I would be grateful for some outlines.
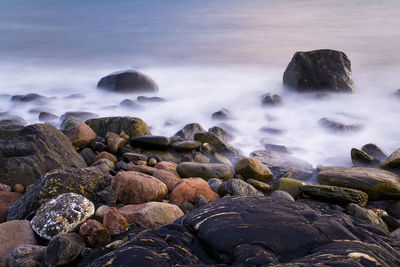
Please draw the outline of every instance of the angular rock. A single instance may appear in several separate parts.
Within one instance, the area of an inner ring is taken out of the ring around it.
[[[254,179],[259,181],[266,182],[273,180],[273,175],[269,168],[262,163],[258,160],[254,158],[244,158],[237,162],[235,166],[235,170],[236,174],[240,175],[245,179]]]
[[[170,195],[170,202],[176,204],[182,204],[186,202],[193,202],[196,196],[204,196],[208,201],[212,201],[218,199],[219,195],[213,191],[210,187],[207,182],[200,178],[188,178],[183,180],[175,186]]]
[[[164,225],[173,223],[175,221],[179,218],[184,215],[181,209],[176,205],[171,204],[167,203],[157,202],[150,202],[139,205],[127,205],[119,209],[119,212],[127,219],[128,223],[134,223],[139,226],[148,229],[158,229]]]
[[[296,52],[286,69],[283,76],[283,81],[284,85],[299,92],[316,91],[353,92],[353,83],[351,71],[351,64],[346,55],[342,52],[333,50],[323,49],[324,50],[319,50],[304,52]]]
[[[213,113],[211,117],[214,120],[227,120],[232,118],[230,111],[224,108],[218,111]]]
[[[345,187],[360,190],[368,194],[369,201],[387,199],[400,198],[400,180],[398,176],[392,173],[383,170],[361,167],[323,167],[318,175],[319,184]]]
[[[285,177],[289,177],[302,180],[307,180],[313,177],[314,171],[315,171],[311,164],[301,159],[288,155],[272,151],[262,150],[258,150],[251,153],[250,156],[258,160],[269,168],[274,175],[275,178]]]
[[[218,191],[219,186],[224,182],[220,179],[216,178],[212,178],[208,180],[207,181],[207,182],[212,190],[217,193]]]
[[[111,240],[111,236],[109,231],[104,225],[97,221],[92,219],[90,219],[86,221],[80,226],[79,233],[80,236],[85,239],[86,243],[92,247],[96,248],[104,246],[110,242]]]
[[[354,166],[366,166],[375,167],[379,165],[379,160],[376,159],[364,152],[364,151],[353,148],[351,150],[351,156],[352,162]]]
[[[111,176],[104,172],[95,168],[84,168],[80,169],[70,168],[68,169],[59,169],[49,172],[37,183],[25,193],[23,197],[19,199],[10,207],[9,211],[8,220],[21,219],[31,219],[39,207],[46,202],[60,194],[71,192],[80,194],[92,201],[97,202],[97,192],[102,190],[111,184]]]
[[[279,190],[284,191],[290,194],[295,199],[301,194],[300,187],[307,184],[303,181],[285,177],[282,177],[275,181],[273,188],[274,191]]]
[[[31,222],[32,228],[39,236],[48,240],[59,234],[75,231],[78,226],[94,214],[95,209],[93,203],[84,197],[75,193],[64,193],[52,199],[41,206],[37,211]]]
[[[168,137],[162,136],[138,136],[136,137],[132,137],[130,141],[130,144],[134,147],[139,147],[147,149],[164,150],[168,148],[170,144],[170,140]]]
[[[11,267],[45,267],[46,265],[44,261],[45,252],[46,250],[46,246],[32,245],[20,245],[13,249],[8,258],[8,266]]]
[[[20,245],[36,245],[37,241],[34,233],[30,224],[28,220],[13,220],[0,224],[0,266],[7,266],[7,262],[9,254],[11,253],[14,248]]]
[[[360,149],[369,155],[379,160],[379,161],[383,161],[387,159],[387,156],[377,145],[373,144],[369,143],[371,144],[367,144],[365,145]]]
[[[2,223],[6,221],[8,216],[9,208],[13,203],[21,197],[22,197],[22,194],[14,192],[12,192],[0,191],[0,223]]]
[[[273,106],[277,106],[281,104],[282,102],[281,97],[279,95],[271,93],[268,93],[264,95],[263,94],[261,103],[264,105]]]
[[[179,183],[181,180],[182,179],[178,176],[172,173],[165,170],[161,170],[157,169],[157,170],[153,172],[153,176],[160,180],[162,182],[167,186],[169,192],[171,192],[178,182]]]
[[[200,177],[206,180],[212,178],[219,178],[223,180],[226,180],[234,177],[234,173],[232,171],[229,166],[223,164],[211,163],[184,162],[178,165],[177,170],[178,174],[183,178],[190,177]]]
[[[217,136],[224,142],[228,142],[234,139],[234,135],[233,135],[227,131],[220,127],[216,126],[213,127],[208,129],[208,132],[211,133],[215,134]]]
[[[205,132],[205,131],[200,124],[196,123],[190,123],[192,124],[188,124],[182,129],[175,134],[175,136],[178,136],[184,139],[185,140],[193,140],[195,134],[201,132]]]
[[[331,119],[325,118],[323,118],[319,120],[319,124],[323,127],[333,131],[336,132],[356,132],[360,130],[361,130],[362,126],[358,124],[345,124]]]
[[[400,149],[398,149],[389,156],[385,161],[381,163],[379,167],[383,169],[391,170],[395,170],[399,171],[400,169]]]
[[[128,230],[129,226],[128,222],[126,219],[116,208],[112,207],[113,208],[110,208],[104,213],[103,218],[103,222],[104,226],[108,229],[111,235],[118,235]]]
[[[47,266],[62,266],[72,264],[75,259],[79,256],[81,252],[85,247],[85,243],[79,235],[75,233],[69,233],[65,234],[61,234],[56,236],[51,239],[46,249],[44,259]]]
[[[88,119],[85,123],[93,129],[95,133],[99,136],[105,137],[108,131],[109,132],[119,133],[123,131],[131,137],[136,136],[140,136],[151,135],[150,129],[144,121],[139,118],[131,117],[103,117],[105,118],[93,119]]]
[[[57,168],[76,167],[85,167],[86,163],[73,147],[67,137],[53,126],[45,124],[34,124],[24,128],[16,135],[6,141],[0,140],[0,183],[12,185],[19,183],[25,186],[32,184],[39,180],[42,175],[49,171]]]
[[[117,200],[125,204],[140,204],[151,201],[157,201],[162,199],[168,194],[168,189],[166,185],[155,177],[141,173],[133,171],[119,172],[114,178],[112,182],[112,186],[117,196]]]
[[[123,71],[120,71],[112,73],[100,79],[96,87],[108,90],[114,92],[124,93],[139,92],[154,92],[158,91],[158,86],[154,80],[149,76],[136,70],[127,70]]]
[[[308,196],[310,196],[315,199],[342,205],[346,205],[350,203],[354,203],[360,206],[365,206],[368,200],[368,195],[365,193],[359,190],[342,187],[321,185],[303,185],[298,189],[302,192]]]
[[[171,145],[171,149],[175,150],[176,151],[189,151],[196,150],[201,146],[201,142],[193,140],[186,140],[184,141],[176,142],[172,144]]]
[[[384,221],[375,213],[371,210],[363,208],[356,204],[352,203],[351,203],[346,206],[346,213],[357,218],[359,218],[367,221],[377,226],[378,226],[387,231],[389,231],[388,227]]]
[[[218,188],[218,194],[221,196],[227,195],[227,194],[231,195],[254,196],[263,196],[263,194],[256,189],[251,185],[242,180],[238,179],[229,179],[221,184]]]

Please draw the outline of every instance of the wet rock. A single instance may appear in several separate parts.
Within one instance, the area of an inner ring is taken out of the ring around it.
[[[186,214],[191,211],[195,209],[195,208],[194,204],[193,204],[189,202],[185,202],[185,203],[179,205],[179,207],[184,213],[185,214]]]
[[[120,148],[122,148],[127,142],[124,138],[116,137],[118,138],[113,138],[108,140],[107,142],[107,146],[109,151],[114,154],[117,154]]]
[[[195,152],[192,159],[193,159],[194,162],[203,163],[209,163],[210,161],[210,160],[207,156],[200,152]]]
[[[263,94],[261,103],[264,105],[273,106],[277,106],[281,104],[282,102],[281,97],[279,95],[271,93],[268,93],[264,95]]]
[[[363,208],[356,204],[352,203],[351,203],[346,206],[346,213],[357,218],[368,221],[368,222],[380,227],[388,232],[389,230],[387,226],[381,218],[371,210]]]
[[[165,170],[161,170],[157,169],[158,170],[154,171],[152,175],[158,179],[162,182],[167,186],[169,192],[171,192],[178,182],[179,183],[181,180],[182,179],[178,176],[172,173]]]
[[[75,150],[66,136],[54,127],[47,124],[34,124],[24,128],[13,137],[5,142],[0,139],[0,153],[2,156],[0,159],[1,172],[0,170],[0,183],[11,184],[21,183],[25,186],[32,184],[39,180],[42,175],[53,169],[71,167],[85,167],[86,163],[82,158]]]
[[[88,148],[84,148],[83,150],[79,152],[79,153],[85,161],[89,166],[93,163],[96,156],[92,149]]]
[[[117,158],[112,154],[108,152],[104,151],[96,155],[95,159],[94,157],[94,162],[99,161],[97,160],[105,159],[110,161],[114,163],[115,165],[118,161]]]
[[[263,194],[256,189],[251,185],[242,180],[238,179],[229,179],[221,184],[218,188],[218,194],[221,196],[228,195],[226,194],[233,195],[238,195],[247,196],[245,195],[252,196],[262,196]]]
[[[163,98],[159,97],[150,97],[142,96],[138,96],[137,99],[138,102],[145,103],[159,103],[167,101]]]
[[[106,187],[100,191],[96,192],[95,197],[94,199],[96,204],[100,204],[113,205],[116,203],[117,199],[116,195],[114,191],[111,186],[108,186]]]
[[[220,153],[216,152],[213,152],[211,156],[211,162],[214,163],[218,163],[226,165],[233,169],[233,167],[234,167],[232,163],[229,159],[229,158]]]
[[[56,115],[48,112],[40,112],[38,117],[39,121],[46,122],[54,121],[59,119],[60,118]]]
[[[85,221],[80,227],[79,231],[79,235],[82,237],[89,246],[96,248],[104,246],[107,244],[111,241],[111,236],[109,231],[104,225],[97,221],[92,219]]]
[[[143,107],[134,101],[129,99],[125,99],[119,103],[119,107],[120,106],[124,108],[135,109],[140,109]]]
[[[387,210],[389,214],[398,219],[400,219],[400,200],[396,200],[398,201],[395,201],[389,206]]]
[[[311,179],[314,173],[314,169],[311,164],[303,160],[286,154],[279,153],[272,151],[262,150],[258,150],[251,153],[250,156],[258,160],[269,168],[273,174],[275,178],[288,177],[302,180],[306,180]]]
[[[127,205],[119,209],[119,212],[127,219],[128,223],[134,223],[139,226],[148,229],[158,229],[164,225],[172,223],[180,217],[184,215],[181,209],[176,205],[171,204],[167,203],[157,202],[149,202],[139,205]]]
[[[154,80],[149,76],[136,70],[126,70],[124,71],[120,71],[112,73],[100,79],[96,87],[108,90],[114,92],[124,93],[139,92],[154,92],[158,91],[158,86]]]
[[[267,193],[271,191],[271,186],[269,184],[252,179],[247,179],[246,182],[251,185],[259,191],[263,193]]]
[[[52,199],[41,206],[37,211],[31,222],[32,228],[39,236],[48,240],[61,233],[68,233],[76,230],[79,226],[82,223],[94,214],[95,209],[93,203],[86,198],[75,193],[64,193]]]
[[[122,155],[122,159],[123,161],[128,163],[131,162],[136,164],[136,162],[140,160],[147,161],[148,157],[142,154],[136,153],[127,152]]]
[[[170,195],[170,202],[176,204],[182,204],[186,202],[193,202],[197,196],[204,196],[208,201],[212,201],[218,199],[219,195],[214,192],[210,187],[207,182],[200,178],[188,178],[183,180],[175,186]]]
[[[365,145],[360,149],[369,155],[379,160],[379,161],[383,161],[387,159],[387,156],[377,145],[373,144],[369,143],[371,144],[367,144]]]
[[[213,127],[208,129],[208,132],[211,133],[215,134],[217,136],[224,142],[228,142],[233,140],[234,139],[234,135],[233,135],[227,131],[220,127],[216,126]]]
[[[8,258],[8,266],[11,267],[45,267],[46,265],[44,261],[45,252],[46,250],[46,246],[32,245],[20,245],[13,249]]]
[[[7,139],[11,137],[16,135],[18,132],[24,128],[25,123],[21,125],[19,121],[12,120],[6,119],[1,119],[0,122],[0,139]]]
[[[20,193],[20,194],[24,194],[25,192],[25,187],[21,184],[15,184],[12,188],[13,192]]]
[[[96,168],[106,173],[109,173],[116,168],[116,165],[111,161],[107,159],[98,159],[100,160],[96,160],[91,166],[91,167]]]
[[[207,181],[210,187],[214,192],[218,192],[218,190],[219,186],[224,182],[220,179],[216,178],[212,178],[208,180]]]
[[[95,216],[98,221],[103,222],[104,215],[110,208],[110,206],[104,205],[100,205],[102,206],[98,207],[95,213]]]
[[[209,203],[209,202],[205,197],[200,195],[201,196],[196,196],[196,197],[193,202],[194,202],[195,207],[197,208],[205,205]]]
[[[61,234],[56,236],[51,239],[46,249],[44,259],[47,266],[64,266],[70,264],[77,258],[78,258],[81,252],[85,247],[85,243],[79,235],[75,233],[69,233],[65,234]]]
[[[303,185],[298,189],[306,195],[316,199],[337,204],[345,205],[350,203],[354,203],[360,206],[365,206],[368,200],[368,195],[362,191],[343,187],[332,186],[320,185]]]
[[[175,150],[176,151],[189,151],[196,150],[201,146],[201,142],[193,140],[186,140],[184,141],[176,142],[172,144],[171,145],[171,149]]]
[[[323,127],[326,128],[335,132],[355,132],[361,130],[362,126],[358,124],[345,124],[331,119],[325,118],[323,118],[319,120],[319,124]]]
[[[368,194],[368,197],[370,201],[385,199],[400,198],[400,184],[398,176],[392,173],[382,170],[372,168],[358,167],[323,167],[318,175],[319,184],[345,187],[360,190]]]
[[[114,178],[112,182],[112,186],[117,196],[117,200],[125,204],[140,204],[151,201],[157,201],[162,199],[168,194],[168,189],[166,185],[156,178],[152,176],[137,172],[133,171],[119,172]]]
[[[274,191],[279,190],[284,191],[288,193],[294,198],[296,199],[301,193],[300,188],[302,185],[306,185],[307,184],[303,181],[285,177],[282,177],[275,181],[273,188]]]
[[[295,199],[287,192],[279,190],[275,190],[268,196],[270,197],[277,200],[283,200],[295,202]]]
[[[223,164],[211,163],[186,162],[185,162],[178,164],[177,170],[178,174],[183,178],[190,177],[200,177],[204,179],[217,178],[224,180],[226,180],[234,177],[234,173],[232,171],[229,166]]]
[[[29,93],[31,94],[21,95],[15,95],[11,97],[11,101],[28,102],[35,102],[44,103],[49,100],[49,98],[35,93]]]
[[[177,169],[178,164],[177,164],[173,162],[163,161],[159,161],[154,167],[154,168],[162,170],[165,170],[169,172],[178,176]]]
[[[323,50],[319,50],[304,52],[296,52],[286,69],[283,76],[283,84],[289,88],[300,92],[315,91],[351,92],[353,91],[353,83],[351,71],[351,64],[345,53],[338,51],[325,49]]]
[[[95,132],[87,125],[84,123],[79,124],[79,125],[72,128],[68,131],[67,135],[72,144],[75,148],[77,150],[87,147],[95,140],[97,136]]]
[[[134,147],[139,147],[147,149],[164,150],[168,148],[170,144],[170,140],[168,137],[162,136],[138,136],[136,137],[132,137],[130,141],[130,144]]]
[[[400,149],[398,149],[390,155],[389,156],[385,161],[381,163],[379,167],[383,169],[400,171]]]
[[[31,188],[19,199],[11,206],[9,211],[8,220],[32,218],[38,208],[43,204],[60,194],[72,192],[75,193],[80,194],[92,201],[95,201],[97,192],[102,190],[111,184],[111,176],[103,171],[93,168],[84,168],[80,169],[70,168],[68,169],[59,169],[49,172],[41,178],[42,179]]]
[[[108,131],[109,132],[119,133],[123,131],[131,137],[136,136],[140,136],[151,135],[150,130],[145,122],[139,118],[131,117],[103,117],[105,118],[93,119],[87,120],[85,123],[93,129],[95,133],[99,136],[105,137]]]
[[[266,249],[262,248],[261,246],[245,244],[242,244],[237,246],[233,252],[233,258],[236,258],[232,265],[246,266],[250,265],[251,266],[255,265],[256,266],[267,266],[272,265],[279,264],[277,257],[271,252]]]
[[[21,197],[22,197],[22,194],[14,192],[0,191],[0,223],[2,223],[6,221],[7,219],[9,208],[13,203]]]
[[[285,130],[271,127],[261,127],[263,128],[258,129],[262,132],[270,134],[279,135],[283,133],[285,132],[283,131]]]
[[[204,144],[207,143],[212,146],[215,150],[215,152],[218,152],[224,155],[230,159],[231,161],[236,163],[239,160],[244,157],[241,151],[228,144],[224,142],[216,135],[212,133],[197,133],[194,135],[194,139]]]
[[[352,148],[351,151],[351,156],[352,162],[354,166],[366,166],[375,167],[379,165],[379,161],[366,153],[364,151],[356,149],[357,148]]]
[[[197,123],[190,123],[192,124],[188,124],[174,135],[177,136],[178,136],[184,139],[185,140],[192,140],[194,139],[194,135],[199,132],[204,133],[205,131],[201,125]]]
[[[77,118],[83,121],[84,121],[95,118],[99,118],[99,115],[90,112],[78,111],[68,111],[70,112],[66,112],[60,116],[60,121],[64,121],[66,118],[71,117]]]
[[[27,122],[21,117],[7,113],[8,112],[0,112],[0,119],[2,123],[8,123],[11,125],[16,125],[23,126],[27,124]]]
[[[273,175],[269,168],[262,163],[258,160],[254,158],[244,158],[237,162],[235,166],[235,170],[236,174],[240,175],[245,179],[254,179],[259,181],[266,182],[273,180]]]
[[[214,120],[227,120],[232,118],[230,111],[224,108],[212,114],[211,118]]]
[[[60,130],[65,130],[67,131],[85,122],[82,119],[74,117],[67,117],[61,122],[60,126]]]
[[[290,149],[285,146],[281,145],[278,145],[266,143],[264,146],[265,150],[275,151],[275,152],[287,154],[291,154],[293,153]]]
[[[122,233],[127,231],[129,227],[129,224],[125,217],[115,208],[113,207],[111,208],[110,208],[104,213],[103,218],[103,222],[104,226],[108,229],[111,235],[118,235]]]
[[[8,256],[12,252],[14,248],[20,245],[36,245],[37,241],[33,231],[29,222],[25,220],[14,220],[6,222],[0,224],[0,266],[7,266]]]

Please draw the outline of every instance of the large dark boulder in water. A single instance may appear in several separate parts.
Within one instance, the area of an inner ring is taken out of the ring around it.
[[[20,183],[26,186],[34,183],[39,180],[42,175],[49,171],[57,168],[74,167],[86,167],[86,163],[80,155],[76,152],[68,138],[60,131],[53,126],[46,124],[34,124],[24,128],[14,136],[6,140],[0,140],[0,183],[12,185]]]
[[[286,69],[283,76],[283,81],[284,85],[299,92],[322,91],[345,92],[353,92],[353,83],[351,69],[351,64],[348,58],[343,52],[326,49],[322,50],[318,50],[306,52],[296,52]]]
[[[158,86],[154,80],[149,76],[138,71],[134,70],[128,70],[124,71],[115,72],[104,77],[98,82],[97,87],[100,88],[116,92],[154,92],[158,91]]]

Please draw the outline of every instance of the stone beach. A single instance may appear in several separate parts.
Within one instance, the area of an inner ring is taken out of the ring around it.
[[[353,166],[314,166],[301,158],[292,156],[289,148],[265,139],[265,149],[246,154],[229,143],[236,135],[228,128],[221,125],[206,130],[196,122],[188,124],[172,136],[156,135],[143,119],[131,116],[100,117],[95,114],[82,111],[66,113],[62,116],[40,113],[38,119],[45,121],[60,119],[59,129],[50,123],[44,123],[25,126],[24,119],[2,113],[0,120],[0,244],[8,244],[0,247],[0,266],[232,266],[400,266],[400,149],[387,155],[377,146],[371,143],[348,151]],[[350,61],[343,52],[326,49],[295,53],[283,76],[284,88],[300,94],[306,92],[347,94],[357,90],[352,78]],[[162,90],[150,76],[135,70],[113,73],[100,79],[98,87],[111,93],[137,92]],[[358,125],[350,125],[321,117],[320,127],[335,134],[353,134],[363,129]],[[286,102],[283,97],[265,91],[259,102],[267,108],[274,108]],[[46,97],[34,94],[13,97],[12,102],[47,101]],[[223,108],[210,115],[214,121],[228,121],[232,118],[228,110]],[[137,101],[158,103],[169,100],[143,97]]]

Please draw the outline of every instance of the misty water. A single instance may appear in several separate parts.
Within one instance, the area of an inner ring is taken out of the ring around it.
[[[393,94],[400,86],[400,1],[343,1],[292,0],[250,1],[218,0],[202,1],[177,0],[141,1],[130,0],[110,1],[0,0],[0,111],[23,117],[29,123],[39,122],[38,113],[31,110],[50,112],[59,116],[67,111],[87,111],[103,116],[127,115],[142,118],[151,128],[153,134],[171,136],[187,123],[198,122],[206,129],[220,123],[211,119],[211,114],[224,107],[230,110],[233,118],[225,123],[236,137],[232,143],[247,154],[254,150],[263,148],[259,140],[267,137],[270,142],[292,148],[294,155],[312,163],[329,165],[350,164],[350,148],[373,142],[389,154],[399,147],[400,130],[398,126],[400,111],[400,98]],[[351,61],[356,91],[352,94],[332,94],[320,99],[314,94],[300,94],[285,90],[282,85],[283,72],[295,52],[322,48],[336,49],[345,52]],[[139,110],[119,107],[119,103],[125,99],[135,99],[139,94],[119,94],[101,91],[96,88],[98,80],[109,73],[125,69],[137,69],[150,75],[159,84],[160,92],[146,95],[165,98],[167,102],[146,104]],[[323,116],[346,123],[362,124],[362,129],[354,133],[331,133],[317,123]],[[35,93],[54,98],[47,103],[37,104],[11,102],[11,95]],[[266,93],[277,93],[283,98],[283,106],[273,108],[261,106],[261,96]],[[282,130],[282,134],[273,134],[260,131],[263,126]],[[79,98],[65,99],[72,94],[82,94]]]

